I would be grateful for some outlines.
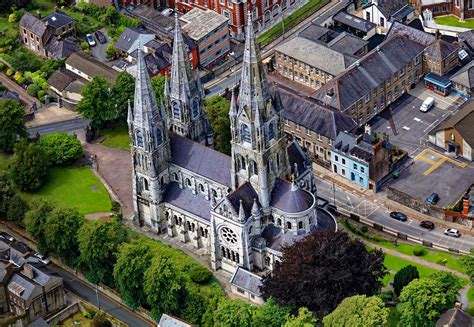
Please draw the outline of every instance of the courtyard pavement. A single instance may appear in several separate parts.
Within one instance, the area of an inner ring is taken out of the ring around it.
[[[53,103],[47,107],[43,108],[36,112],[34,119],[26,123],[26,127],[29,128],[38,126],[48,124],[75,119],[80,117],[80,114],[65,108],[59,108],[57,104]]]

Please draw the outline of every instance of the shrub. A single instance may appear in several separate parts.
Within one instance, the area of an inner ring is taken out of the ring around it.
[[[425,248],[421,246],[416,246],[413,250],[413,255],[418,256],[423,256],[427,254],[427,252]]]
[[[444,266],[446,265],[448,260],[445,258],[443,258],[439,260],[438,259],[437,264]]]
[[[39,90],[40,92],[40,87],[38,85],[34,84],[30,84],[27,88],[27,92],[30,96],[37,97],[38,95]]]
[[[419,278],[419,273],[416,267],[411,265],[409,265],[404,267],[395,274],[393,284],[394,291],[397,296],[399,296],[403,288],[407,285],[413,280]]]
[[[0,70],[3,71],[5,67],[5,64],[2,62],[0,62]]]
[[[21,72],[17,71],[16,73],[15,71],[14,78],[17,82],[21,77],[23,77]]]
[[[369,229],[368,228],[368,227],[364,225],[364,227],[363,225],[360,229],[361,232],[365,234],[366,233],[367,233]]]
[[[7,90],[7,88],[2,84],[0,84],[0,92]]]
[[[193,281],[199,284],[205,284],[209,282],[212,277],[212,273],[207,269],[204,267],[200,265],[194,265],[189,271],[189,275],[192,281]]]
[[[39,90],[37,95],[39,100],[42,102],[46,101],[45,100],[45,98],[46,92],[44,90]]]
[[[14,70],[12,68],[8,68],[10,69],[7,69],[6,74],[8,76],[12,76],[14,74]]]
[[[47,154],[50,160],[53,165],[66,165],[72,163],[83,155],[83,150],[80,141],[76,137],[69,135],[65,133],[55,133],[43,136],[42,136],[37,143]]]
[[[82,41],[80,45],[83,51],[84,50],[89,49],[89,46],[87,42],[86,41]]]
[[[18,84],[21,85],[25,84],[27,81],[27,79],[25,77],[21,76],[17,81]]]

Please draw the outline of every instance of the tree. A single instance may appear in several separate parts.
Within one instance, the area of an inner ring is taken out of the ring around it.
[[[19,102],[9,99],[0,100],[0,149],[6,152],[12,153],[14,144],[17,140],[19,136],[21,138],[27,137],[27,134],[23,119],[25,114],[25,110]]]
[[[248,304],[240,300],[235,299],[231,300],[231,299],[222,298],[219,302],[217,308],[214,312],[214,326],[219,327],[249,327],[253,326],[253,320],[252,318],[255,311],[255,307]]]
[[[294,316],[291,316],[283,326],[284,327],[312,327],[316,326],[317,320],[317,319],[313,317],[313,313],[307,308],[305,307],[301,307],[298,311],[298,315]]]
[[[14,145],[14,156],[11,165],[11,177],[16,186],[23,191],[34,191],[39,189],[46,180],[49,164],[49,158],[42,148],[35,144],[24,140],[23,140]]]
[[[112,105],[115,109],[117,113],[117,118],[121,120],[121,121],[125,121],[128,113],[128,101],[130,101],[132,105],[134,100],[135,80],[133,76],[126,72],[121,72],[118,76],[112,88],[111,97]]]
[[[265,298],[274,297],[278,303],[295,307],[305,307],[314,312],[318,317],[322,317],[332,311],[344,298],[357,294],[366,294],[371,295],[377,292],[381,286],[381,280],[387,271],[383,263],[384,257],[383,252],[379,250],[368,251],[360,240],[350,238],[346,232],[316,232],[309,235],[300,241],[283,248],[283,255],[281,263],[277,265],[272,274],[264,277],[263,282],[262,293]]]
[[[26,203],[19,194],[15,194],[9,201],[8,205],[7,218],[9,220],[14,222],[18,225],[20,226],[24,226],[24,220],[25,214],[28,208],[27,204]]]
[[[158,105],[160,105],[160,102],[164,97],[165,77],[160,75],[157,76],[152,78],[151,80],[151,84],[154,91],[155,95]]]
[[[206,311],[207,307],[207,301],[205,297],[201,292],[199,288],[195,287],[187,282],[183,304],[180,309],[180,316],[186,321],[192,324],[201,326],[203,321],[203,317]]]
[[[371,327],[386,326],[388,323],[389,309],[385,307],[383,300],[376,296],[368,297],[364,295],[357,295],[355,296],[349,297],[343,300],[332,313],[324,317],[323,322],[325,327],[337,327],[341,326],[362,327]]]
[[[78,241],[80,253],[79,259],[80,265],[89,281],[96,284],[101,282],[114,287],[113,268],[116,261],[119,246],[128,239],[128,234],[126,228],[120,223],[116,221],[109,222],[93,221],[88,221],[80,227],[78,234]]]
[[[46,222],[54,207],[51,203],[44,200],[35,200],[30,203],[30,209],[25,215],[24,224],[27,231],[37,242],[38,250],[46,254],[49,250],[46,242],[45,233]]]
[[[143,289],[143,284],[145,271],[150,267],[153,256],[149,246],[145,244],[135,242],[133,243],[125,243],[120,246],[117,256],[117,261],[114,266],[113,273],[115,284],[124,302],[133,308],[136,308],[145,304],[146,302],[146,295]]]
[[[471,248],[470,253],[469,255],[463,256],[460,259],[461,266],[462,266],[465,272],[465,273],[469,275],[471,280],[471,283],[474,283],[474,248]]]
[[[0,217],[2,218],[6,218],[8,213],[10,200],[16,195],[13,184],[7,173],[5,172],[0,171]]]
[[[433,325],[442,313],[446,310],[453,307],[456,301],[457,292],[460,286],[458,280],[453,276],[448,273],[442,272],[438,272],[426,278],[416,279],[403,288],[399,298],[400,302],[396,309],[400,312],[400,324],[404,326],[424,326]]]
[[[92,120],[94,126],[97,128],[103,127],[106,122],[116,118],[117,112],[111,100],[111,86],[104,77],[96,76],[84,87],[81,94],[82,98],[75,109],[82,114],[86,118]]]
[[[50,59],[43,61],[43,63],[40,70],[45,73],[45,78],[47,79],[56,71],[60,69],[65,67],[65,60],[63,59]]]
[[[184,292],[184,283],[183,279],[174,266],[167,259],[160,256],[158,256],[153,259],[149,268],[145,271],[143,288],[147,297],[147,302],[151,307],[151,315],[153,319],[158,320],[163,313],[173,314],[177,314]]]
[[[50,160],[53,165],[67,165],[72,163],[83,156],[83,151],[81,143],[78,138],[68,134],[64,133],[53,133],[41,137],[37,143],[46,153],[50,159]]]
[[[55,208],[47,217],[44,229],[45,242],[47,247],[47,251],[64,259],[67,264],[74,265],[76,264],[80,254],[79,252],[77,236],[79,229],[84,222],[84,217],[75,210],[71,209]]]
[[[278,327],[283,326],[290,316],[291,308],[282,306],[276,303],[273,298],[269,298],[263,306],[257,308],[254,314],[253,319],[253,326],[260,327]]]
[[[409,265],[404,267],[395,274],[393,284],[394,291],[397,296],[399,296],[403,288],[404,287],[409,284],[412,280],[419,278],[419,273],[416,267],[412,265]]]
[[[219,96],[214,96],[206,100],[205,110],[207,114],[209,121],[214,132],[214,146],[215,150],[219,151],[226,154],[230,155],[231,151],[231,143],[230,145],[231,138],[230,123],[229,114],[230,102],[223,97]]]
[[[30,71],[35,71],[40,70],[42,65],[42,61],[31,52],[30,52],[24,48],[20,47],[11,55],[10,63],[15,71],[23,72]]]

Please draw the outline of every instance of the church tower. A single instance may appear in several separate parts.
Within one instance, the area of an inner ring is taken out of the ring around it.
[[[162,199],[162,192],[164,184],[169,180],[168,173],[168,163],[170,159],[170,146],[165,114],[163,106],[158,107],[140,45],[139,44],[133,111],[129,103],[128,116],[128,123],[131,142],[131,148],[133,171],[133,190],[134,212],[134,221],[141,226],[145,224],[151,227],[154,231],[159,232],[166,222],[162,222],[160,203]]]
[[[204,108],[204,93],[198,76],[194,73],[188,60],[187,48],[184,42],[179,23],[177,12],[175,15],[175,26],[170,84],[166,80],[165,89],[165,96],[167,99],[169,122],[169,130],[200,143],[209,146],[213,146],[213,133]]]
[[[282,106],[279,94],[269,89],[254,35],[250,11],[247,25],[239,94],[237,101],[232,97],[229,115],[230,115],[232,140],[232,185],[234,190],[249,180],[258,194],[261,205],[264,210],[269,208],[271,191],[278,177],[286,178],[289,171],[288,157],[286,149],[286,139],[283,129]]]

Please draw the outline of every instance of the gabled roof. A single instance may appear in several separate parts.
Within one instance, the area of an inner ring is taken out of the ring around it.
[[[192,327],[192,325],[186,322],[174,317],[170,316],[166,314],[162,314],[162,315],[159,322],[158,323],[158,327]]]
[[[356,29],[367,33],[368,32],[376,28],[376,24],[364,19],[350,14],[344,11],[340,11],[340,12],[336,14],[333,18],[334,21],[338,22]]]
[[[436,327],[468,327],[472,326],[472,317],[467,313],[460,309],[456,308],[452,308],[443,313],[436,323]]]
[[[66,65],[69,65],[82,72],[89,76],[95,77],[96,76],[101,76],[105,78],[109,83],[114,83],[119,73],[112,68],[88,55],[82,52],[75,52],[70,55],[66,60]]]
[[[458,49],[460,48],[458,44],[455,44],[447,42],[441,39],[439,39],[425,49],[425,55],[429,56],[434,59],[437,60],[443,60],[445,59],[454,53],[455,53],[460,50]]]
[[[227,195],[227,199],[233,208],[236,213],[239,213],[240,203],[242,200],[242,205],[244,209],[245,215],[246,218],[250,217],[253,204],[256,199],[258,204],[258,196],[256,192],[250,183],[251,182],[245,182],[233,192]]]
[[[47,29],[47,25],[37,17],[29,13],[25,13],[20,20],[19,25],[20,26],[26,29],[36,35],[40,37],[42,37],[44,33],[45,33]]]
[[[238,266],[233,275],[230,281],[231,284],[235,286],[245,290],[255,295],[260,297],[261,295],[260,287],[262,286],[262,278]]]
[[[266,226],[262,232],[261,236],[266,242],[266,246],[276,251],[281,251],[284,246],[289,246],[295,242],[302,239],[308,235],[306,234],[298,234],[296,235],[292,232],[284,232],[281,228],[271,223]]]
[[[460,84],[470,89],[474,87],[474,61],[472,61],[462,68],[449,79],[453,82]]]
[[[393,15],[404,8],[404,7],[408,5],[406,0],[378,0],[376,5],[380,12],[388,19]],[[376,4],[372,4],[370,5],[374,5]]]
[[[463,32],[459,33],[458,37],[459,41],[463,42],[469,49],[471,52],[474,51],[474,30],[470,30]]]
[[[211,209],[210,204],[201,193],[193,194],[191,189],[187,187],[180,188],[177,182],[172,182],[168,184],[164,193],[163,202],[168,203],[179,208],[191,213],[208,221],[210,221],[211,215]]]
[[[421,44],[426,47],[430,45],[436,41],[436,37],[433,35],[404,24],[396,21],[392,23],[392,24],[386,36],[386,40],[397,35],[402,35],[407,38],[411,40]]]
[[[465,107],[460,110],[454,115],[444,122],[437,127],[434,132],[436,132],[452,128],[456,130],[467,143],[474,149],[474,102],[470,101]]]
[[[69,16],[65,13],[59,10],[57,10],[57,11],[49,15],[42,19],[45,24],[47,24],[52,27],[56,29],[60,28],[73,22],[75,20]]]
[[[126,28],[117,39],[115,43],[115,47],[124,52],[131,53],[138,49],[138,43],[140,42],[141,46],[145,45],[145,44],[154,39],[155,39],[155,35],[149,31],[142,29],[136,29]]]
[[[76,52],[81,51],[80,45],[76,43],[75,37],[70,37],[63,39],[53,37],[47,44],[46,48],[48,52],[48,57],[55,59],[61,59],[68,58],[72,53]]]

